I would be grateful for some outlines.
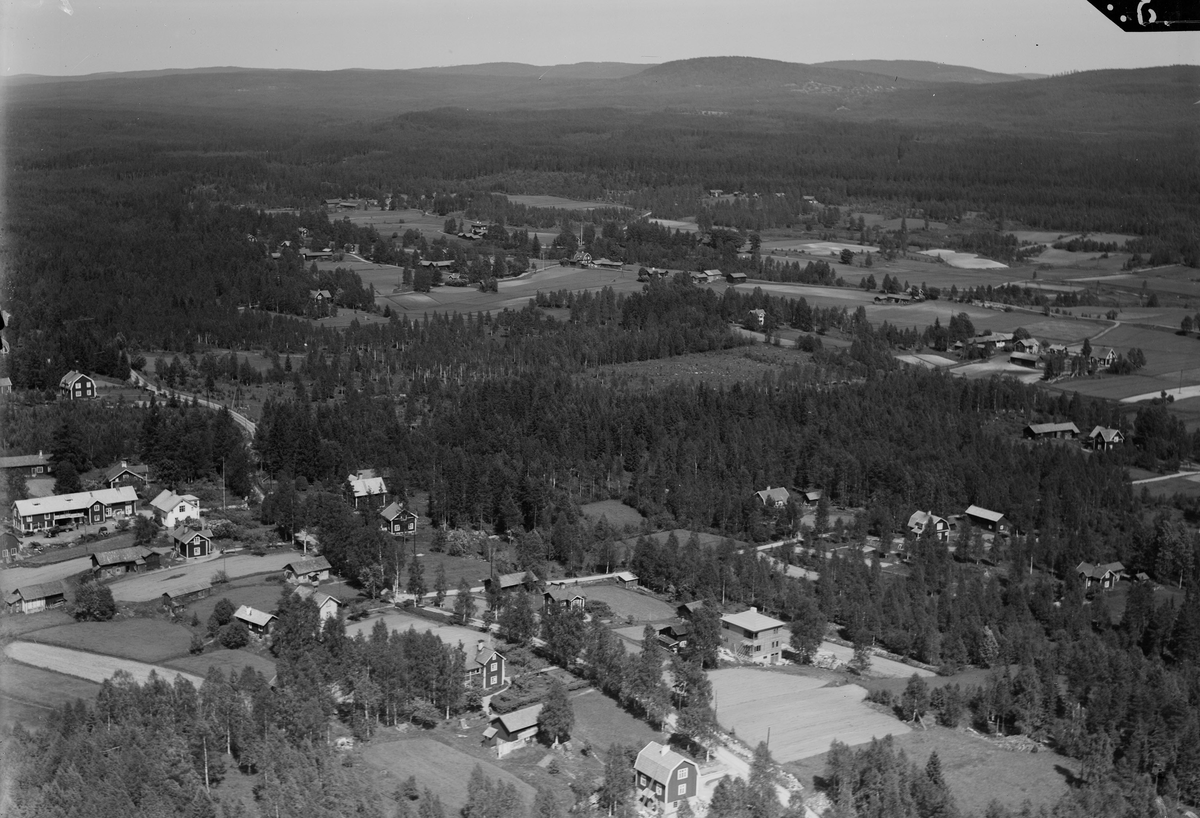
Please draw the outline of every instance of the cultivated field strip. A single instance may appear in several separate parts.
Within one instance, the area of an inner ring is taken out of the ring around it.
[[[856,684],[825,688],[823,679],[749,669],[732,669],[711,672],[718,722],[727,729],[734,729],[739,739],[751,746],[768,739],[771,752],[781,762],[796,760],[826,752],[832,741],[839,740],[851,746],[868,742],[871,738],[909,733],[909,727],[895,718],[871,708],[862,702],[867,692]]]
[[[122,670],[129,672],[138,683],[144,684],[152,672],[171,683],[180,675],[198,688],[204,682],[202,677],[161,666],[55,646],[15,641],[5,646],[5,653],[10,659],[63,674],[96,682],[102,682]]]

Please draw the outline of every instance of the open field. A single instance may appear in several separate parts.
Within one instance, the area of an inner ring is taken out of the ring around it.
[[[616,208],[628,210],[626,206],[617,203],[576,200],[549,195],[508,194],[505,196],[510,202],[531,207],[589,211],[598,208]]]
[[[615,743],[640,747],[652,740],[661,740],[661,734],[642,720],[635,718],[602,693],[591,687],[572,695],[571,700],[575,715],[575,726],[572,738],[576,743],[587,740],[598,752]]]
[[[1171,497],[1177,494],[1190,498],[1200,498],[1200,476],[1190,476],[1170,479],[1143,484],[1150,496],[1158,498]],[[1140,492],[1143,487],[1135,485],[1136,490]]]
[[[1141,348],[1145,354],[1147,364],[1138,374],[1162,379],[1163,388],[1179,387],[1181,369],[1183,386],[1200,383],[1200,341],[1194,337],[1177,335],[1172,332],[1140,328],[1122,324],[1105,335],[1096,345],[1101,348],[1112,347],[1120,353],[1127,353],[1131,347]],[[1145,389],[1131,394],[1153,390]]]
[[[5,660],[0,665],[0,727],[20,722],[27,729],[34,729],[40,726],[51,708],[79,699],[93,701],[100,688],[97,683],[27,665]]]
[[[588,504],[581,507],[581,513],[590,521],[595,522],[604,517],[609,525],[619,530],[627,526],[639,527],[645,518],[635,509],[617,500],[607,500]]]
[[[191,632],[188,628],[157,619],[138,619],[107,622],[83,622],[40,630],[32,638],[41,643],[88,651],[150,663],[160,662],[168,658],[186,653],[191,639]]]
[[[247,578],[213,586],[211,595],[185,606],[182,616],[184,620],[189,620],[194,613],[202,624],[207,622],[219,600],[226,597],[234,606],[247,605],[266,612],[276,611],[283,588],[293,588],[280,582],[267,582],[260,578]]]
[[[239,674],[248,664],[260,673],[269,681],[275,674],[275,662],[246,650],[220,649],[198,655],[190,655],[164,662],[165,667],[203,677],[207,675],[211,667],[217,667],[227,675],[232,671]]]
[[[922,677],[933,677],[937,675],[933,672],[880,656],[873,656],[866,675],[899,678],[907,679],[915,674]],[[848,664],[853,658],[854,649],[827,641],[822,641],[819,652],[833,654],[840,661]]]
[[[615,585],[592,585],[580,589],[588,599],[602,601],[607,604],[619,618],[632,617],[635,622],[646,622],[670,619],[675,615],[674,606],[643,593],[624,589]]]
[[[1018,809],[1027,798],[1035,809],[1051,806],[1067,793],[1071,779],[1078,773],[1078,761],[1047,751],[1035,753],[1012,752],[1001,749],[984,738],[965,732],[933,726],[926,730],[915,730],[902,735],[893,730],[895,746],[905,752],[910,760],[923,769],[933,751],[938,752],[943,774],[961,810],[968,814],[982,815],[990,801],[995,800],[1012,809]],[[785,765],[808,788],[825,773],[826,753]]]
[[[374,616],[352,623],[347,623],[346,634],[350,639],[361,633],[367,638],[378,621],[382,619],[390,631],[406,632],[411,626],[419,632],[428,631],[433,632],[446,645],[455,646],[461,643],[465,650],[473,650],[478,640],[484,640],[489,643],[493,641],[489,634],[477,630],[439,622],[400,612],[389,612],[379,616]]]
[[[637,281],[637,266],[627,266],[618,270],[580,268],[551,264],[543,269],[514,278],[498,281],[498,293],[482,293],[475,287],[437,287],[428,293],[409,293],[394,295],[381,295],[376,302],[380,304],[390,304],[393,310],[416,315],[428,312],[485,312],[524,308],[539,290],[548,292],[563,289],[579,292],[587,290],[598,291],[604,287],[611,287],[618,292],[640,292],[644,285]]]
[[[781,762],[793,761],[826,752],[834,739],[853,746],[887,734],[898,735],[909,731],[908,727],[891,716],[877,711],[863,702],[866,690],[856,685],[827,686],[821,678],[753,669],[737,668],[710,672],[718,721],[751,747],[766,739],[769,728],[772,754]]]
[[[50,610],[46,610],[33,614],[12,615],[0,617],[0,637],[10,638],[20,636],[35,631],[49,628],[59,625],[68,625],[76,620],[62,608]]]
[[[372,210],[356,210],[342,214],[338,214],[338,218],[346,218],[353,224],[374,226],[381,236],[386,239],[397,233],[401,235],[408,229],[415,229],[428,236],[441,234],[446,219],[435,214],[427,214],[417,209],[403,209],[394,211]]]
[[[363,757],[374,767],[392,773],[397,785],[410,776],[415,776],[419,783],[440,797],[448,814],[457,814],[467,801],[467,786],[471,770],[478,764],[486,776],[494,781],[503,781],[515,786],[525,804],[531,804],[535,793],[534,789],[520,779],[496,765],[476,758],[430,738],[408,738],[395,741],[369,744],[363,752]]]
[[[145,683],[152,671],[170,681],[181,675],[198,687],[203,681],[201,677],[157,665],[61,647],[20,641],[14,641],[5,646],[5,653],[9,659],[56,672],[100,683],[122,670],[128,671],[139,683]]]
[[[701,353],[695,353],[668,358],[632,362],[595,368],[580,376],[584,378],[601,378],[609,376],[627,377],[641,383],[647,389],[678,383],[688,384],[702,382],[717,386],[757,380],[765,374],[776,372],[782,367],[803,365],[810,362],[811,356],[793,350],[760,345]],[[823,337],[822,342],[827,344],[829,339]]]
[[[926,251],[922,251],[922,254],[938,258],[950,266],[960,269],[1008,269],[1008,265],[997,261],[981,257],[973,253],[960,252],[943,249],[933,249]]]

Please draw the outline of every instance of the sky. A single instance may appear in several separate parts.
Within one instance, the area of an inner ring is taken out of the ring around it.
[[[1140,67],[1178,63],[1200,63],[1200,33],[1124,33],[1083,0],[743,0],[608,0],[590,3],[477,0],[0,0],[0,74],[62,75],[219,66],[329,70],[349,68],[396,69],[504,61],[546,65],[592,61],[655,63],[701,56],[750,56],[805,63],[847,59],[914,59],[969,66],[997,72],[1054,74],[1073,70]]]

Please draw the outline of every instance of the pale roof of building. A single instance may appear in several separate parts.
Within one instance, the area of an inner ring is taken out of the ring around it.
[[[513,734],[529,728],[537,726],[543,704],[537,704],[495,717],[508,733]]]
[[[380,511],[380,515],[389,521],[393,521],[399,517],[404,516],[417,516],[416,514],[408,510],[398,502],[393,502]]]
[[[561,588],[550,588],[544,593],[557,602],[569,602],[577,598],[586,599],[585,595],[577,590]]]
[[[1078,435],[1079,430],[1075,423],[1071,422],[1060,422],[1056,423],[1049,423],[1031,424],[1027,427],[1035,434],[1046,434],[1064,431],[1070,431]]]
[[[1094,438],[1099,437],[1107,442],[1115,442],[1118,437],[1122,436],[1120,430],[1106,427],[1097,426],[1089,433],[1088,438]]]
[[[920,511],[918,510],[911,515],[908,522],[909,527],[916,525],[924,526],[932,524],[936,526],[938,521],[945,522],[944,518],[935,515],[930,511]]]
[[[330,570],[331,566],[327,559],[323,556],[318,556],[309,558],[297,560],[287,564],[283,567],[298,575]]]
[[[349,475],[349,482],[353,493],[355,497],[362,497],[378,495],[387,493],[387,487],[382,477],[374,476],[372,472],[370,477],[361,477],[360,474]]]
[[[295,593],[302,598],[312,598],[318,607],[323,607],[325,603],[331,600],[339,606],[346,604],[338,598],[310,586],[300,586],[296,588]]]
[[[757,633],[766,630],[783,627],[785,623],[753,610],[748,610],[734,614],[726,614],[721,617],[723,623],[727,623],[746,630]]]
[[[206,581],[202,581],[183,586],[170,591],[164,592],[164,595],[171,599],[178,599],[192,594],[211,589],[211,584]]]
[[[199,502],[198,498],[193,495],[179,495],[169,490],[162,490],[154,499],[150,501],[150,505],[156,509],[165,513],[169,513],[176,505],[183,503],[198,506]]]
[[[143,546],[131,546],[131,547],[115,549],[110,551],[95,553],[91,555],[98,566],[103,566],[127,563],[144,563],[145,557],[154,552]]]
[[[170,532],[171,539],[183,543],[188,543],[198,536],[208,540],[212,540],[213,532],[208,528],[196,530],[188,528],[185,526],[180,526]]]
[[[61,581],[23,585],[13,590],[10,596],[14,598],[19,598],[26,602],[38,599],[42,599],[61,594],[65,594],[65,584]]]
[[[254,625],[258,627],[264,627],[269,624],[271,620],[276,619],[275,615],[267,613],[246,605],[241,605],[234,614],[235,618]]]
[[[972,505],[967,508],[965,515],[976,517],[994,522],[1000,521],[1004,516],[1002,513],[989,510],[975,505]]]
[[[50,456],[40,452],[36,454],[17,455],[4,457],[0,457],[0,469],[15,468],[22,468],[41,465],[50,465]]]
[[[769,485],[767,489],[756,492],[756,496],[764,503],[786,503],[790,498],[790,494],[786,488],[780,487],[771,488]]]
[[[691,763],[681,755],[657,742],[651,741],[640,751],[635,761],[634,768],[637,772],[645,775],[656,782],[664,784],[668,782],[673,771],[683,762]]]
[[[124,486],[111,489],[104,489],[88,492],[81,492],[15,501],[16,513],[20,516],[27,516],[37,514],[51,514],[77,510],[89,507],[98,501],[106,505],[114,505],[137,502],[137,494],[133,487]]]

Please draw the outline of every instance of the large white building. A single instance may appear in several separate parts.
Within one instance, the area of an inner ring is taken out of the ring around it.
[[[27,534],[45,530],[58,526],[73,526],[85,524],[97,524],[129,517],[134,514],[138,497],[133,487],[124,486],[118,488],[43,497],[15,501],[12,506],[12,518],[14,527]]]
[[[201,515],[199,499],[193,495],[179,495],[167,490],[163,490],[149,503],[156,517],[165,528],[172,529],[187,519],[200,519]]]

